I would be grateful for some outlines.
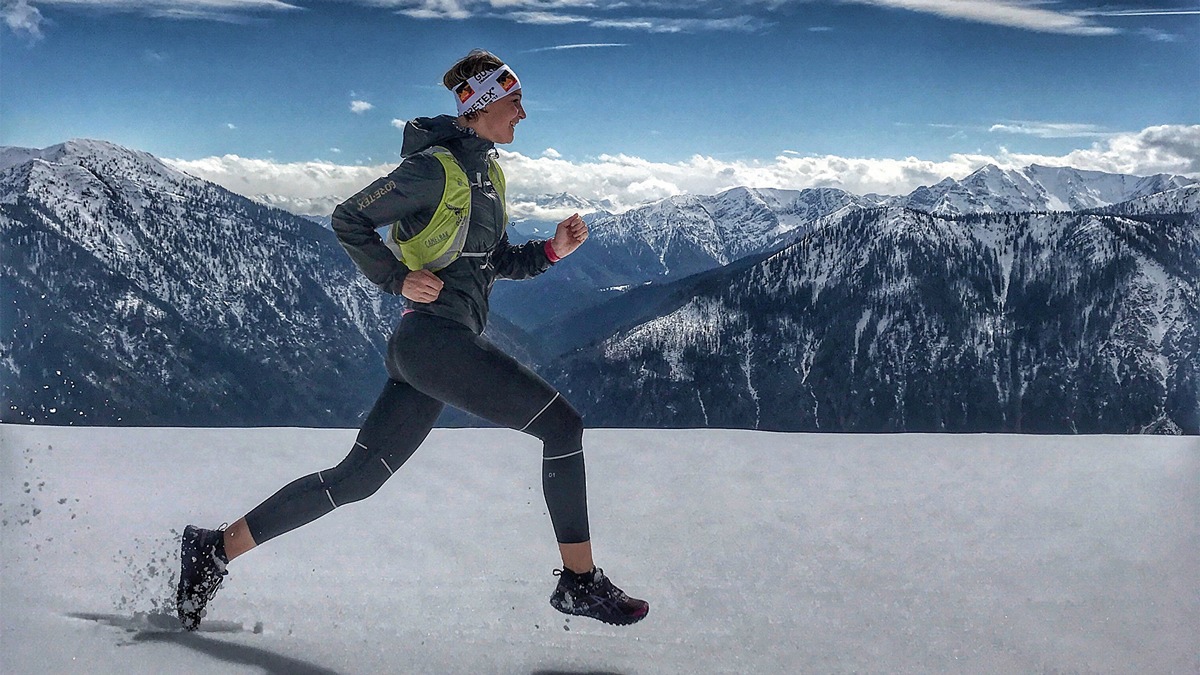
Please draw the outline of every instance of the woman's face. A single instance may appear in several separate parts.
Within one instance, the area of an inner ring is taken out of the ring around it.
[[[478,136],[498,144],[504,144],[513,142],[515,134],[515,127],[518,122],[526,117],[521,101],[522,92],[518,90],[488,105],[482,109],[474,122],[470,124]]]

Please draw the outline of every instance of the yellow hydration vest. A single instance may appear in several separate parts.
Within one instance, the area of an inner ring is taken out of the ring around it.
[[[447,148],[436,145],[426,150],[439,160],[444,169],[445,183],[443,195],[428,225],[415,236],[407,240],[401,239],[401,223],[392,223],[387,243],[395,255],[411,270],[426,269],[436,272],[448,266],[460,257],[487,257],[487,252],[463,252],[470,222],[471,208],[471,186],[463,169]],[[508,218],[505,200],[505,176],[496,160],[488,156],[488,176],[500,200],[504,215],[501,230],[506,227]]]

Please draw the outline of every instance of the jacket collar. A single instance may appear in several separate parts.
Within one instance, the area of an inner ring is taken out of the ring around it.
[[[485,156],[494,149],[495,143],[479,137],[472,129],[464,129],[458,125],[455,117],[448,114],[430,118],[426,117],[410,120],[405,124],[401,156],[406,157],[416,154],[434,146],[445,146],[454,152],[456,156],[468,157]]]

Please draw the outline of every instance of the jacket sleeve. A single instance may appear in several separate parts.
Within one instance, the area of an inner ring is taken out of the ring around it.
[[[415,155],[408,158],[387,176],[378,179],[336,208],[332,216],[332,226],[342,246],[356,265],[369,280],[388,293],[399,295],[408,270],[385,244],[376,229],[399,222],[403,228],[410,223],[426,220],[436,207],[444,186],[443,170],[437,160],[425,155]]]
[[[502,235],[501,241],[492,255],[492,261],[497,277],[509,279],[527,279],[539,275],[548,269],[552,264],[545,250],[546,240],[535,240],[519,245],[513,245],[509,242],[507,231]]]

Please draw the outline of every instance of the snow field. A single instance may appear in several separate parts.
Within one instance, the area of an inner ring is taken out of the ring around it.
[[[135,615],[162,609],[178,565],[174,533],[190,522],[209,527],[234,520],[294,477],[336,464],[353,442],[355,431],[296,429],[139,429],[0,426],[0,672],[11,673],[557,673],[1038,672],[1200,672],[1200,439],[1193,437],[1085,437],[777,434],[745,431],[589,430],[585,438],[593,535],[598,564],[624,589],[651,602],[651,616],[634,627],[618,628],[559,614],[547,605],[558,560],[540,489],[538,442],[513,431],[489,429],[438,430],[378,494],[283,536],[231,563],[229,579],[212,604],[208,625],[242,631],[183,634],[153,630]]]

